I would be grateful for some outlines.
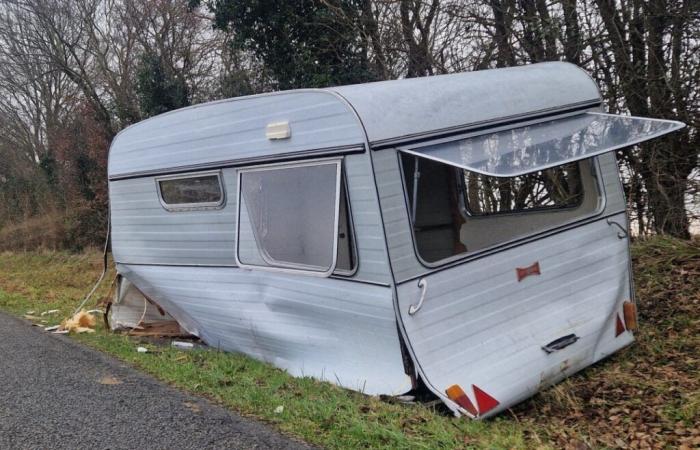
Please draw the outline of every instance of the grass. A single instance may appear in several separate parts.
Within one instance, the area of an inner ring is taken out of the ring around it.
[[[108,353],[174,386],[209,398],[244,415],[263,419],[289,435],[329,448],[533,448],[692,447],[700,446],[700,359],[700,243],[658,238],[637,242],[633,248],[641,327],[636,345],[542,393],[494,419],[481,422],[452,418],[441,406],[393,404],[308,378],[295,378],[278,369],[241,355],[208,350],[182,351],[138,339],[112,334],[99,327],[96,333],[75,336],[79,341]],[[60,252],[0,253],[0,309],[22,316],[31,311],[45,325],[53,325],[70,314],[101,271],[101,257],[96,251],[76,255]],[[106,296],[109,282],[105,282],[97,297]],[[59,314],[40,316],[41,312],[59,308]],[[138,345],[149,347],[150,353],[136,353]]]

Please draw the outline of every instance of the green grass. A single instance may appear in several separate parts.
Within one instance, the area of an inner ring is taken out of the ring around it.
[[[697,439],[700,446],[700,430],[693,431],[700,407],[698,354],[700,330],[699,310],[700,248],[698,244],[658,238],[634,245],[641,328],[638,344],[493,419],[479,422],[451,417],[439,406],[393,404],[308,378],[295,378],[276,368],[241,355],[208,350],[181,351],[139,339],[108,333],[99,325],[96,333],[74,336],[80,342],[108,353],[170,384],[210,399],[242,414],[264,420],[289,435],[329,448],[560,448],[568,446],[614,447],[647,439],[671,447]],[[31,311],[48,325],[56,324],[69,315],[97,277],[101,268],[100,254],[92,252],[76,255],[58,252],[0,253],[0,309],[22,316]],[[95,299],[105,296],[114,273],[110,272]],[[60,308],[60,314],[40,316],[41,312]],[[138,345],[149,347],[150,353],[136,353]]]

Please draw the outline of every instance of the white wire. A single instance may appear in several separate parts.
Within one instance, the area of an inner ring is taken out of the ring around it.
[[[84,306],[89,300],[98,288],[105,276],[107,271],[108,261],[107,254],[109,245],[111,224],[111,215],[108,210],[108,216],[107,229],[103,252],[103,269],[101,274],[99,278],[91,290],[76,309],[73,314],[74,315],[81,311]]]

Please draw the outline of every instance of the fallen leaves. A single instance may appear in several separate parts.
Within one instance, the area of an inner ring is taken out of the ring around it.
[[[700,241],[683,242],[665,238],[657,238],[633,245],[636,291],[640,325],[635,344],[602,363],[588,369],[515,408],[514,412],[520,421],[530,424],[558,447],[567,449],[590,448],[655,449],[663,448],[700,449],[700,403],[698,395],[700,386],[700,281]]]

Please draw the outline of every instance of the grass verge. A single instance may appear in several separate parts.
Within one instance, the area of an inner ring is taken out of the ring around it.
[[[637,242],[633,248],[641,327],[636,345],[546,391],[493,420],[477,422],[449,417],[441,407],[392,404],[307,378],[295,378],[278,369],[244,356],[214,351],[181,351],[110,333],[100,328],[93,334],[75,336],[79,341],[108,353],[178,387],[209,398],[240,413],[267,421],[286,433],[328,448],[572,448],[623,447],[634,448],[700,446],[700,393],[699,357],[700,341],[700,243],[658,238]],[[99,273],[102,261],[97,251],[74,255],[60,252],[0,253],[0,309],[22,316],[32,311],[33,321],[49,326],[69,315]],[[136,353],[138,345],[150,347],[150,353]],[[96,296],[107,295],[107,281]],[[60,313],[41,316],[41,312],[58,309]]]

